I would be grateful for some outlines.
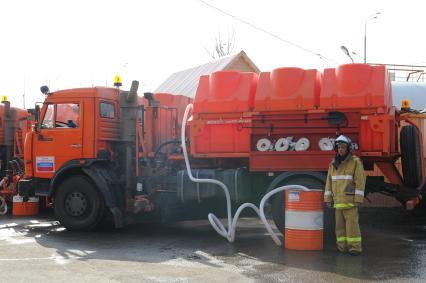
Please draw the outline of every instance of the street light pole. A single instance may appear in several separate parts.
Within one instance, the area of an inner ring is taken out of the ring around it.
[[[376,19],[379,17],[377,16],[381,14],[382,13],[378,12],[369,16],[365,19],[364,32],[364,64],[366,64],[367,54],[366,56],[367,48],[367,21],[371,19]]]
[[[364,38],[364,64],[366,64],[366,50],[367,34],[366,36],[367,30],[367,19],[365,22]]]
[[[352,63],[354,63],[354,61],[350,54],[348,49],[344,46],[343,45],[339,48],[341,48],[342,52],[346,55],[351,59]]]

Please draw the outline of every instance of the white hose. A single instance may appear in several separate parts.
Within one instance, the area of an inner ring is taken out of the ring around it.
[[[4,197],[0,196],[0,215],[5,215],[7,213],[8,209],[7,203]]]
[[[190,103],[186,108],[184,113],[181,131],[181,141],[185,162],[188,175],[191,181],[198,183],[208,183],[215,184],[221,187],[225,193],[227,205],[227,209],[228,231],[224,226],[220,220],[212,213],[207,214],[210,223],[217,233],[225,238],[230,242],[234,242],[238,218],[241,212],[247,207],[252,208],[258,215],[270,235],[275,243],[280,246],[282,245],[280,239],[276,236],[266,218],[264,212],[264,206],[267,200],[273,195],[279,192],[290,189],[309,191],[309,189],[303,186],[297,185],[288,185],[277,188],[267,193],[262,199],[260,203],[260,209],[252,203],[244,203],[238,208],[233,219],[232,216],[231,203],[229,190],[225,184],[215,179],[204,179],[194,178],[191,171],[185,140],[186,134],[186,124],[189,112],[194,107]]]

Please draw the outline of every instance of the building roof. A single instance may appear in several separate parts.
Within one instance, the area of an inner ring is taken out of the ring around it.
[[[226,56],[211,62],[195,67],[174,73],[157,88],[154,92],[159,93],[167,93],[184,95],[193,98],[195,95],[200,76],[210,74],[217,71],[228,70],[251,71],[257,73],[261,72],[258,68],[249,58],[243,50],[237,54]]]

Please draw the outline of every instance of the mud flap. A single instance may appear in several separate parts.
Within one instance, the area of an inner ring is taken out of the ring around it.
[[[122,209],[120,209],[120,202],[124,200],[124,196],[120,196],[119,188],[117,185],[117,178],[114,178],[115,174],[108,168],[99,164],[94,164],[91,166],[82,168],[83,172],[87,174],[93,181],[96,185],[99,190],[102,194],[105,200],[106,205],[112,213],[115,227],[120,228],[124,226],[124,215]]]

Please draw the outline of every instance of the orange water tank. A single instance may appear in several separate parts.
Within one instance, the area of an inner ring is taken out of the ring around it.
[[[155,93],[154,99],[158,104],[153,104],[158,106],[150,107],[147,99],[139,99],[139,103],[142,103],[145,107],[145,115],[146,119],[145,124],[145,141],[146,149],[148,152],[157,150],[161,144],[169,141],[178,139],[180,133],[181,125],[186,106],[193,101],[191,98],[181,95],[176,95],[168,93]]]
[[[319,106],[319,99],[322,74],[316,69],[306,70],[299,68],[286,67],[276,69],[271,72],[264,72],[260,74],[255,101],[255,111],[269,111],[292,110],[307,110],[314,109]]]
[[[298,250],[323,250],[323,190],[312,190],[310,191],[286,191],[285,198],[285,232],[284,230],[285,246],[287,249]]]
[[[191,149],[191,154],[195,156],[236,157],[243,157],[248,156],[250,149],[250,131],[249,127],[251,122],[247,113],[253,110],[257,79],[257,74],[232,71],[220,71],[207,76],[201,76],[194,101],[194,108],[193,115],[189,123],[190,127]]]
[[[181,124],[185,110],[186,106],[191,103],[192,103],[193,99],[189,97],[183,95],[179,95],[167,93],[155,93],[155,100],[159,101],[161,107],[166,107],[170,109],[174,109],[175,112],[177,112],[179,125]],[[148,101],[145,98],[144,101]]]
[[[244,112],[251,111],[253,107],[258,77],[257,73],[232,71],[219,71],[209,75],[201,76],[194,100],[194,113],[215,113]]]
[[[17,216],[30,216],[37,215],[38,213],[39,203],[39,199],[36,197],[31,197],[26,201],[25,202],[23,198],[24,197],[17,195],[13,197],[12,215]]]
[[[390,81],[385,66],[371,66],[367,64],[346,64],[335,68],[325,69],[323,79],[320,97],[320,108],[325,109],[339,109],[362,108],[377,108],[382,113],[387,113],[388,109],[392,106],[392,97]]]

